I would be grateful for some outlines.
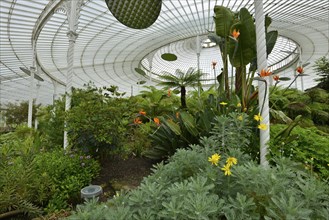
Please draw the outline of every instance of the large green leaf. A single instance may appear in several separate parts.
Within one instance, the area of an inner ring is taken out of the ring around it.
[[[278,31],[271,31],[267,33],[266,34],[266,43],[267,55],[269,55],[272,51],[274,47],[277,40],[278,35]]]
[[[234,13],[228,8],[221,6],[215,6],[214,9],[215,15],[214,19],[215,19],[216,34],[221,37],[226,37],[230,35],[230,29],[233,24],[234,18]]]
[[[253,18],[249,12],[246,8],[242,8],[239,13],[240,21],[235,24],[230,28],[232,33],[234,29],[239,31],[240,35],[238,39],[238,45],[235,40],[230,39],[230,43],[229,56],[231,64],[235,67],[245,66],[249,64],[256,56],[256,37],[255,26]]]

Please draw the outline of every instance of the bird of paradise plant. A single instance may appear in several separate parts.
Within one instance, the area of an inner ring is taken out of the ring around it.
[[[239,12],[235,13],[228,8],[221,6],[214,6],[215,15],[216,33],[217,37],[212,35],[210,39],[214,39],[220,48],[224,66],[223,67],[223,72],[221,80],[220,93],[224,90],[228,97],[229,92],[228,75],[228,66],[227,57],[228,55],[231,65],[236,68],[235,79],[235,93],[238,94],[241,100],[243,109],[247,108],[257,97],[258,92],[256,90],[252,93],[252,82],[255,75],[257,62],[256,57],[256,35],[254,19],[246,8],[242,8]],[[271,23],[271,19],[267,16],[265,18],[266,41],[267,47],[267,55],[271,52],[274,47],[278,35],[278,31],[266,31]],[[246,67],[249,63],[251,65],[248,75]],[[231,91],[232,94],[233,80],[232,80]],[[225,89],[222,88],[225,84]],[[232,79],[233,79],[233,71],[232,73]]]

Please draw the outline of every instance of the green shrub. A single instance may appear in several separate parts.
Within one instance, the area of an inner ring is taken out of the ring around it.
[[[16,210],[25,212],[32,216],[40,214],[42,209],[48,212],[67,208],[69,204],[77,200],[81,188],[89,184],[99,171],[99,165],[94,159],[77,152],[71,153],[66,153],[61,149],[47,151],[43,148],[38,134],[27,128],[20,128],[13,132],[0,136],[0,196],[1,194],[0,209],[1,213],[7,212],[11,210]]]
[[[39,172],[40,176],[39,178],[41,183],[43,182],[48,184],[43,185],[44,189],[39,193],[45,193],[46,197],[50,199],[47,205],[47,211],[50,212],[57,211],[63,208],[67,208],[70,202],[79,201],[80,193],[81,188],[91,183],[92,180],[99,171],[99,164],[88,155],[87,156],[77,152],[65,152],[62,150],[54,150],[56,151],[46,152],[36,155],[34,159],[35,169]]]
[[[282,140],[278,141],[272,140],[270,144],[270,152],[271,156],[278,157],[288,157],[292,160],[300,162],[304,164],[305,168],[310,170],[318,174],[325,179],[329,178],[329,173],[328,169],[329,159],[328,157],[329,153],[329,135],[319,130],[315,127],[303,128],[298,126],[292,131],[290,136]],[[277,124],[271,126],[271,136],[275,137],[279,132],[285,128],[285,125],[281,125]]]
[[[179,149],[166,165],[162,163],[157,166],[152,175],[144,179],[140,187],[127,193],[122,192],[106,203],[98,205],[90,202],[78,209],[69,219],[94,219],[93,216],[97,216],[101,219],[231,219],[327,219],[329,214],[327,208],[329,204],[329,187],[324,183],[306,173],[301,165],[286,159],[277,160],[274,167],[264,168],[250,161],[249,157],[236,150],[228,151],[228,155],[222,154],[217,166],[211,164],[208,160],[212,154],[218,152],[218,146],[213,146],[215,142],[208,138],[203,140],[205,147],[193,146],[191,150]],[[231,168],[232,175],[226,177],[221,169],[227,157],[232,155],[237,156],[238,163]]]
[[[38,113],[38,130],[43,137],[44,138],[43,145],[46,149],[52,149],[61,147],[63,145],[64,135],[64,125],[65,111],[64,113],[65,106],[64,97],[61,97],[61,99],[57,99],[53,105],[51,105],[44,107],[40,108],[39,112]]]

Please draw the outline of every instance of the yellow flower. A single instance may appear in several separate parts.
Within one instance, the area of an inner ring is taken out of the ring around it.
[[[241,107],[241,103],[239,103],[238,102],[237,107]]]
[[[241,121],[243,120],[243,119],[242,115],[239,115],[237,119]]]
[[[229,157],[226,161],[226,166],[227,164],[230,168],[233,164],[236,165],[237,163],[237,159],[233,157]]]
[[[212,163],[212,164],[217,166],[220,158],[220,155],[216,153],[217,154],[213,154],[210,158],[209,156],[208,161]]]
[[[225,175],[229,175],[228,176],[232,174],[230,170],[230,166],[227,164],[222,168],[220,169],[223,170]]]
[[[265,124],[262,124],[258,125],[258,128],[261,130],[266,130],[267,129],[267,125]]]
[[[260,114],[259,112],[258,115],[254,115],[254,120],[258,121],[262,121],[263,119],[261,115]]]
[[[223,102],[219,103],[219,104],[224,106],[228,104],[229,103]]]

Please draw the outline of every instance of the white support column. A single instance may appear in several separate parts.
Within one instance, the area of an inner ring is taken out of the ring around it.
[[[36,92],[35,105],[38,105],[39,97],[39,92],[40,86],[41,86],[39,82],[37,82],[36,88]],[[34,129],[37,130],[38,126],[38,122],[37,117],[35,117],[34,122],[35,122],[34,125]]]
[[[32,128],[32,124],[33,106],[34,90],[35,92],[34,86],[35,88],[34,83],[35,68],[36,58],[36,43],[34,39],[32,42],[32,64],[30,68],[30,73],[31,71],[30,78],[30,95],[28,109],[28,127],[31,128]]]
[[[267,84],[261,81],[258,82],[259,98],[259,109],[262,110],[261,115],[263,119],[262,123],[267,125],[267,130],[260,130],[260,164],[265,167],[268,166],[268,162],[266,156],[268,152],[268,148],[267,144],[270,139],[270,135],[269,108],[269,87],[268,89],[269,81],[268,77],[263,77],[267,82]],[[263,0],[254,0],[255,8],[255,16],[256,32],[257,54],[257,58],[258,72],[260,73],[262,69],[267,70],[266,46],[265,31],[265,23],[264,19],[265,19],[263,8]]]
[[[197,35],[196,40],[196,46],[197,62],[197,71],[200,71],[200,60],[201,46],[200,37],[201,36]],[[201,90],[200,86],[201,88],[200,84],[200,80],[199,79],[198,86],[198,96],[200,97]]]
[[[78,24],[78,20],[81,7],[83,0],[67,0],[63,3],[66,5],[64,5],[68,20],[68,31],[67,35],[69,40],[69,45],[67,55],[67,81],[66,85],[65,106],[65,110],[66,112],[70,109],[71,105],[71,94],[73,79],[74,69],[73,71],[74,59],[74,50],[75,42],[78,36],[76,32]],[[68,140],[66,127],[66,123],[65,121],[64,136],[64,142],[63,144],[65,150],[69,145]]]
[[[53,86],[54,86],[53,99],[53,104],[55,104],[55,101],[57,97],[57,85],[56,81],[52,80]]]

